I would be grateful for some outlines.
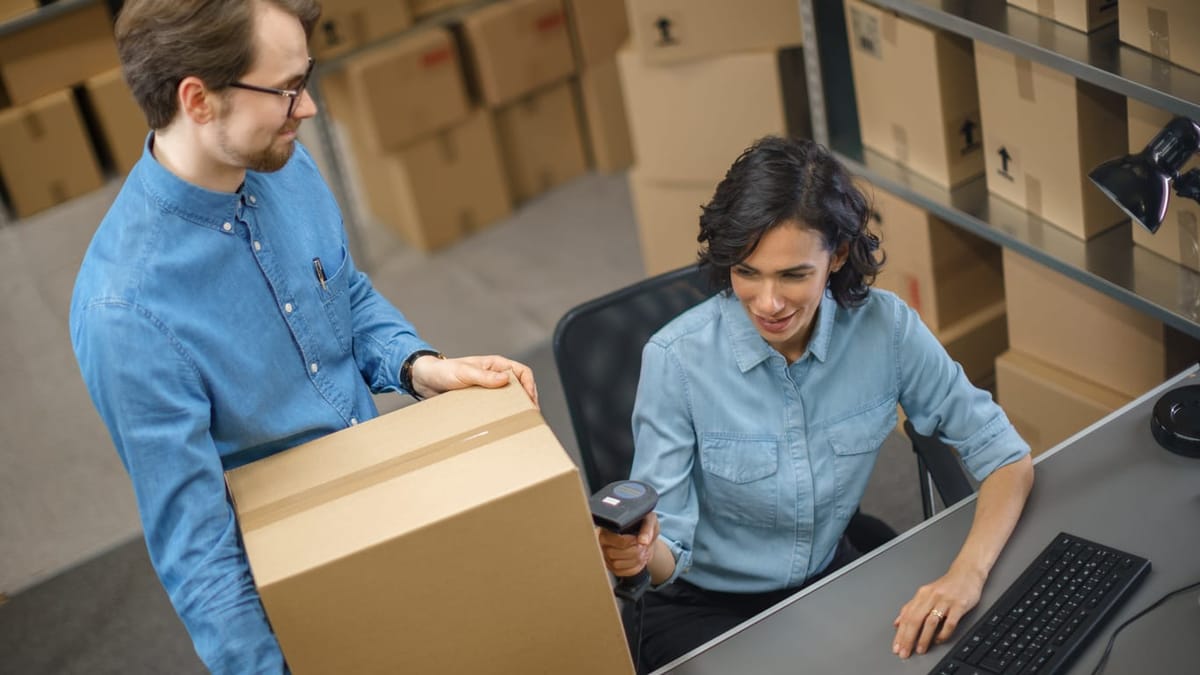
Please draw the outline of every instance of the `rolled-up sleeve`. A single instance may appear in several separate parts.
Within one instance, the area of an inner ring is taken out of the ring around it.
[[[663,585],[671,583],[691,566],[694,537],[699,515],[699,507],[692,474],[696,451],[696,441],[685,373],[667,347],[651,340],[643,350],[642,370],[632,419],[635,451],[631,477],[648,483],[658,491],[659,499],[656,511],[660,520],[661,536],[676,559],[675,572]]]

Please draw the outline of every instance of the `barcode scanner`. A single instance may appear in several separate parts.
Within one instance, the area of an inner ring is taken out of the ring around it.
[[[640,531],[643,520],[656,506],[659,494],[650,486],[639,481],[623,480],[608,484],[588,500],[594,524],[609,531],[623,535],[637,535]],[[632,601],[639,600],[650,585],[650,574],[648,568],[644,568],[634,576],[619,577],[614,592],[617,597]]]

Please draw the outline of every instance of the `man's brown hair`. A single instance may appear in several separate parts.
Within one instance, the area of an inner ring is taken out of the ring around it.
[[[170,124],[178,110],[177,90],[181,81],[188,76],[197,76],[211,90],[218,91],[235,82],[251,68],[254,58],[253,18],[257,3],[270,3],[297,17],[309,37],[322,12],[319,0],[126,0],[116,20],[115,35],[124,76],[151,129],[162,129]]]

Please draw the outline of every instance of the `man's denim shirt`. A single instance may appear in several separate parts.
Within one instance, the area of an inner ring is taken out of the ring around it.
[[[776,590],[799,585],[831,563],[839,539],[861,499],[881,445],[896,425],[899,403],[919,432],[937,434],[959,451],[972,474],[979,479],[1029,453],[1029,449],[988,393],[975,388],[915,313],[892,293],[872,289],[863,306],[841,309],[827,292],[815,318],[816,323],[805,353],[791,365],[762,339],[733,294],[718,294],[669,323],[646,344],[633,423],[636,449],[632,477],[652,484],[660,493],[661,535],[677,559],[675,575],[708,590],[747,593]]]
[[[132,481],[151,560],[207,667],[218,673],[282,672],[283,660],[254,587],[223,478],[223,471],[377,416],[371,393],[397,390],[400,365],[415,350],[428,348],[405,318],[376,291],[351,260],[339,209],[308,152],[298,142],[287,166],[275,173],[248,173],[238,193],[213,192],[185,182],[162,167],[149,152],[152,135],[83,258],[71,306],[71,338],[85,382]],[[317,260],[326,278],[318,280]]]

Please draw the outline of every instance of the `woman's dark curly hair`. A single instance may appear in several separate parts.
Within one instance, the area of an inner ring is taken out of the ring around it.
[[[731,289],[730,270],[749,256],[769,229],[791,223],[820,232],[830,252],[847,243],[849,252],[847,262],[829,278],[828,286],[834,299],[843,307],[861,305],[884,261],[875,259],[880,240],[867,227],[871,212],[866,196],[854,184],[849,173],[825,147],[810,140],[768,136],[757,141],[733,163],[700,217],[700,265],[708,270],[713,287],[722,290]]]

